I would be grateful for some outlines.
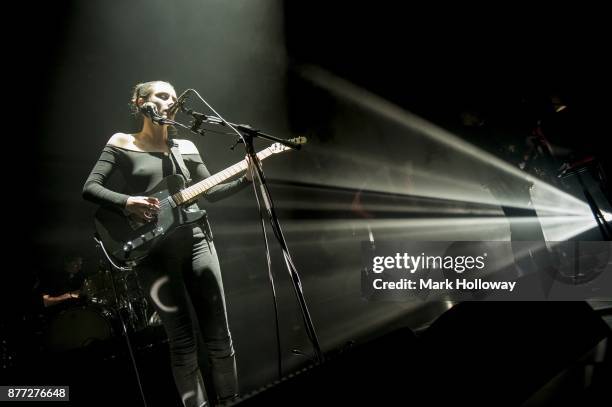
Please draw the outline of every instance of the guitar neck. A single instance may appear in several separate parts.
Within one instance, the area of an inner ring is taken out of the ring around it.
[[[239,162],[183,190],[177,193],[172,196],[177,205],[181,205],[187,202],[192,201],[204,194],[213,187],[231,178],[237,174],[246,170],[247,168],[247,163],[245,159]],[[261,161],[267,158],[273,154],[272,148],[267,148],[257,153],[257,158]]]

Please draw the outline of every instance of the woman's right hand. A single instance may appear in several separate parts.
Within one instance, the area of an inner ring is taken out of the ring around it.
[[[158,199],[153,197],[136,196],[132,196],[128,198],[126,204],[125,209],[128,214],[143,222],[149,222],[153,220],[156,216],[160,208],[160,204]]]

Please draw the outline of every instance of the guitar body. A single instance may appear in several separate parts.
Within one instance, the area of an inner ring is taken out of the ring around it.
[[[153,197],[157,198],[162,204],[156,218],[146,223],[137,222],[118,209],[109,207],[100,207],[95,214],[95,226],[98,235],[109,255],[116,261],[126,264],[134,265],[146,258],[152,249],[158,245],[179,228],[195,223],[205,216],[205,210],[193,210],[180,206],[172,207],[168,202],[168,197],[184,188],[184,181],[181,175],[172,175],[165,178],[151,190],[138,195]]]

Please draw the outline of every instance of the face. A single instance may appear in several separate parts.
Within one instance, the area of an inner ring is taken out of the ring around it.
[[[173,87],[166,83],[162,82],[158,82],[153,85],[152,93],[149,96],[148,100],[144,100],[144,98],[140,98],[141,100],[141,104],[145,102],[152,102],[156,104],[159,114],[166,118],[174,119],[174,115],[168,116],[168,110],[176,103],[177,99],[176,93]]]

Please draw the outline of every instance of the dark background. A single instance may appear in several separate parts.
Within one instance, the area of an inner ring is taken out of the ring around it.
[[[443,311],[440,307],[397,303],[367,303],[360,299],[358,272],[360,265],[359,241],[367,239],[366,230],[349,222],[360,218],[351,205],[367,167],[340,167],[313,152],[342,153],[371,149],[381,166],[398,161],[403,139],[414,150],[412,142],[401,138],[388,142],[394,128],[307,82],[297,73],[302,65],[317,65],[497,155],[501,144],[523,139],[550,108],[550,96],[560,96],[570,106],[572,115],[552,133],[563,145],[604,158],[607,154],[610,63],[606,61],[605,13],[593,8],[565,8],[559,5],[538,9],[531,5],[509,7],[397,5],[395,1],[358,5],[353,2],[209,1],[152,1],[68,1],[28,7],[19,14],[5,14],[5,19],[15,19],[19,27],[4,34],[8,47],[3,57],[10,70],[5,77],[7,111],[12,113],[5,151],[9,165],[6,196],[21,196],[19,206],[7,212],[19,226],[9,228],[11,259],[17,259],[19,310],[28,310],[36,277],[56,270],[66,253],[79,252],[85,257],[85,270],[91,274],[97,270],[91,217],[95,208],[81,199],[81,187],[106,141],[114,132],[139,130],[127,107],[132,88],[137,82],[159,79],[173,83],[178,93],[191,86],[230,121],[249,123],[280,138],[308,135],[312,150],[271,159],[265,165],[293,253],[302,276],[324,349],[331,349],[351,339],[381,334],[392,321],[416,328]],[[257,212],[251,190],[209,207],[225,278],[231,322],[238,350],[242,387],[251,390],[275,379],[275,343],[270,296],[266,283],[265,258],[257,227]],[[300,316],[278,250],[274,249],[280,296],[283,357],[287,372],[306,363],[289,351],[295,347],[309,351]],[[242,159],[241,149],[228,150],[234,139],[212,133],[201,139],[180,133],[195,141],[212,173]],[[302,189],[282,183],[292,181],[324,184],[329,177],[347,178],[347,184],[335,189]],[[461,124],[461,112],[474,111],[486,119],[486,132],[467,128]],[[379,132],[350,135],[342,130],[376,126]],[[326,223],[344,219],[350,226],[329,230]],[[320,209],[320,202],[335,203],[333,211]],[[448,229],[448,240],[456,238],[456,231]]]
[[[550,96],[560,96],[572,109],[571,127],[562,128],[563,144],[593,152],[606,147],[609,62],[605,62],[605,28],[596,9],[515,7],[495,10],[477,6],[447,6],[441,9],[419,5],[401,7],[390,2],[373,6],[313,1],[306,5],[267,1],[258,3],[227,5],[217,2],[185,1],[176,6],[154,1],[138,3],[64,2],[47,9],[37,6],[23,21],[30,35],[15,36],[20,45],[12,58],[26,75],[16,96],[36,105],[36,111],[25,109],[16,113],[24,115],[28,149],[36,154],[24,170],[33,170],[37,207],[45,207],[45,216],[36,219],[40,247],[52,247],[59,243],[55,234],[84,250],[83,230],[88,227],[91,209],[78,198],[82,184],[106,139],[115,131],[136,131],[139,123],[131,118],[127,109],[131,88],[137,82],[157,78],[170,80],[178,90],[199,85],[204,96],[231,120],[254,124],[278,136],[310,135],[316,144],[337,136],[329,128],[339,105],[332,97],[309,89],[294,73],[293,67],[310,64],[322,67],[493,152],[505,141],[502,137],[522,138],[549,109]],[[216,171],[241,158],[241,152],[228,150],[231,141],[213,133],[208,138],[196,140],[208,165]],[[485,139],[461,125],[460,114],[464,111],[477,111],[500,139]]]

